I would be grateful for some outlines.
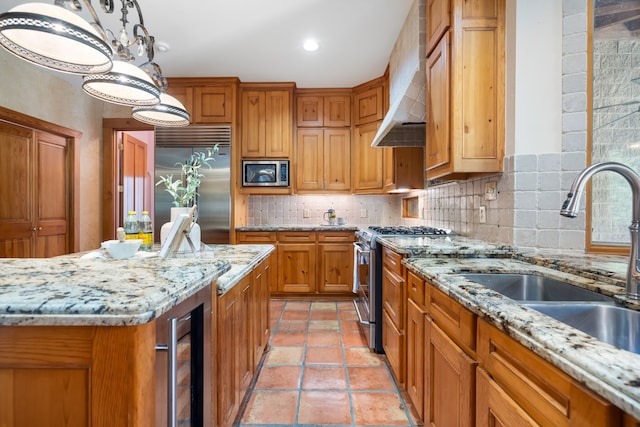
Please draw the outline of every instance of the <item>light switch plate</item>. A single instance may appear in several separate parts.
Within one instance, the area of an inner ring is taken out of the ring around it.
[[[494,181],[490,182],[485,183],[484,192],[484,199],[489,201],[498,199],[497,198],[497,183]]]
[[[479,223],[486,223],[487,220],[486,215],[486,206],[483,206],[483,205],[479,207]]]
[[[310,209],[304,209],[303,212],[303,218],[309,218],[310,216]]]
[[[366,218],[367,216],[367,210],[366,208],[362,208],[360,212],[360,217],[362,218]]]

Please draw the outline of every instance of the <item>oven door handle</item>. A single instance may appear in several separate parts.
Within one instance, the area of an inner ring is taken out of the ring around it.
[[[178,319],[174,317],[168,318],[168,344],[165,345],[161,344],[156,345],[156,351],[167,351],[167,413],[168,419],[166,424],[170,427],[177,427],[177,344],[178,338],[177,325]]]
[[[367,249],[366,245],[360,242],[354,242],[353,244],[357,253],[360,254],[364,254],[368,255],[370,254],[370,250]]]
[[[360,312],[360,310],[358,306],[357,300],[353,300],[353,302],[358,319],[360,324],[363,325],[370,325],[370,322],[364,320]]]

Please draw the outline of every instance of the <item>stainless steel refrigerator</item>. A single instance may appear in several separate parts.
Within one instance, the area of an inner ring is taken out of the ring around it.
[[[217,144],[219,149],[211,165],[211,169],[204,166],[201,170],[204,175],[198,191],[197,201],[198,209],[198,223],[201,228],[201,242],[208,244],[225,244],[230,242],[231,189],[230,184],[230,152],[231,130],[229,126],[191,126],[184,128],[156,128],[155,135],[155,171],[154,183],[158,182],[161,176],[173,174],[175,180],[181,173],[180,167],[175,163],[188,161],[194,151],[203,151]],[[171,196],[164,190],[164,186],[154,186],[154,240],[159,243],[160,237],[160,229],[163,224],[170,221],[170,209],[173,205]]]

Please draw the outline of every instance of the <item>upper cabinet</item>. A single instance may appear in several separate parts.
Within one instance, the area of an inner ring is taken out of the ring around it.
[[[502,172],[502,162],[504,155],[505,109],[504,44],[505,0],[479,0],[472,2],[461,0],[433,0],[427,4],[427,46],[428,54],[426,64],[427,126],[426,164],[427,178],[466,179],[473,175]],[[444,11],[451,11],[451,19]]]
[[[351,142],[349,129],[298,129],[297,136],[296,165],[296,191],[300,193],[305,192],[351,192]]]
[[[383,85],[378,85],[363,91],[358,91],[354,93],[354,117],[355,125],[361,125],[382,120],[384,116],[385,108],[383,94]]]
[[[241,116],[240,120],[241,138],[241,157],[262,158],[290,158],[292,152],[293,130],[293,112],[292,108],[293,90],[293,84],[288,87],[274,87],[255,85],[242,85],[240,92]]]
[[[371,143],[379,127],[379,121],[361,126],[357,126],[354,133],[353,152],[354,159],[353,164],[353,179],[354,183],[353,192],[357,194],[381,194],[385,192],[384,188],[385,182],[384,176],[385,156],[392,156],[392,148],[375,148],[371,147]]]
[[[407,192],[413,190],[424,188],[424,151],[422,147],[396,147],[385,153],[384,180],[384,190],[389,193]]]
[[[350,93],[340,94],[315,94],[302,92],[296,97],[297,109],[297,127],[349,127],[351,123],[351,97]]]
[[[235,99],[237,91],[238,79],[234,78],[170,78],[167,93],[173,96],[181,102],[190,113],[192,124],[213,124],[232,123],[236,104]]]

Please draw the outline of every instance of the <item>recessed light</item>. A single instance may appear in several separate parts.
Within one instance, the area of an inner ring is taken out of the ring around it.
[[[315,40],[311,39],[305,41],[303,47],[306,51],[312,52],[317,50],[319,46],[317,42]]]
[[[160,41],[156,41],[154,46],[157,51],[162,52],[167,52],[170,50],[170,46],[168,43]]]

